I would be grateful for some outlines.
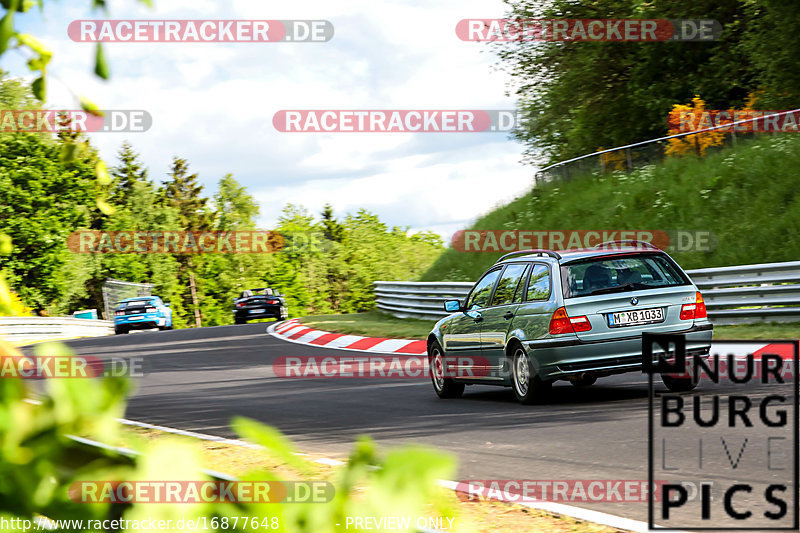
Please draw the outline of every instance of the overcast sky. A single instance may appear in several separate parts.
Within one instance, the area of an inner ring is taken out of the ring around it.
[[[49,108],[75,109],[74,93],[88,96],[104,109],[146,109],[153,117],[152,129],[144,133],[95,133],[91,140],[112,165],[121,142],[127,138],[142,155],[154,179],[164,179],[174,154],[188,159],[210,196],[222,175],[230,173],[252,193],[261,206],[260,227],[270,228],[287,202],[302,204],[316,214],[329,201],[339,216],[364,206],[389,224],[436,231],[446,237],[482,214],[531,188],[534,168],[520,163],[522,146],[501,133],[280,133],[271,126],[274,112],[284,109],[514,109],[514,98],[506,95],[506,76],[492,68],[497,60],[486,44],[459,41],[455,33],[456,22],[465,18],[501,18],[504,13],[502,0],[441,0],[429,3],[380,0],[274,2],[259,0],[156,0],[153,11],[130,0],[110,2],[112,19],[327,19],[335,26],[335,36],[328,43],[111,43],[104,45],[113,72],[107,83],[93,76],[94,44],[71,42],[66,31],[70,20],[104,17],[89,10],[89,0],[48,3],[43,16],[35,9],[20,18],[23,29],[39,36],[56,53],[50,67]],[[21,55],[10,52],[3,57],[2,68],[30,78]]]

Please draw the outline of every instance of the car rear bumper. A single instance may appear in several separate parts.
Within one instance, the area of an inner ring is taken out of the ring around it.
[[[642,339],[640,335],[630,337],[599,341],[582,341],[576,337],[564,339],[550,339],[525,342],[524,344],[532,354],[533,363],[541,379],[568,379],[588,372],[599,376],[642,370]],[[685,330],[670,333],[686,335],[686,346],[688,355],[696,354],[700,355],[709,353],[714,327],[709,323],[701,323]]]
[[[248,308],[234,309],[233,312],[236,319],[247,319],[270,318],[279,317],[281,306],[279,305],[267,305],[269,306],[252,307]]]
[[[114,324],[115,328],[138,329],[148,329],[167,326],[166,319],[167,318],[152,314],[146,314],[142,315],[132,315],[115,318]]]

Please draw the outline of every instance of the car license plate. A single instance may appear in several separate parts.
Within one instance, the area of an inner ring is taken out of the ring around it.
[[[263,309],[252,309],[254,310],[249,310],[249,313],[254,314],[263,313],[266,311]]]
[[[129,319],[127,320],[132,321],[141,320],[145,317],[140,316],[137,316],[133,317],[129,317]]]
[[[664,313],[662,308],[651,308],[632,311],[627,311],[608,314],[609,326],[614,327],[619,327],[636,325],[660,322],[664,321]]]

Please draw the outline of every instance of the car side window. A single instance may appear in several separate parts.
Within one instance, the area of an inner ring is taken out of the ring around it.
[[[495,283],[499,276],[501,271],[499,268],[486,273],[475,285],[469,297],[467,309],[479,308],[486,307],[489,302],[489,298]]]
[[[534,264],[528,284],[526,301],[546,300],[549,299],[551,292],[551,282],[549,269],[546,265],[540,264]]]
[[[516,264],[511,264],[507,265],[498,282],[494,295],[492,299],[491,306],[498,306],[512,303],[517,288],[527,268],[527,264],[522,263]]]
[[[528,264],[525,269],[525,271],[520,279],[515,292],[513,299],[513,303],[522,303],[525,292],[525,284],[532,265]]]

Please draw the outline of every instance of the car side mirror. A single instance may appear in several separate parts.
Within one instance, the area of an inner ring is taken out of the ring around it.
[[[461,311],[462,307],[460,300],[446,300],[444,303],[444,308],[446,311],[451,313]]]

